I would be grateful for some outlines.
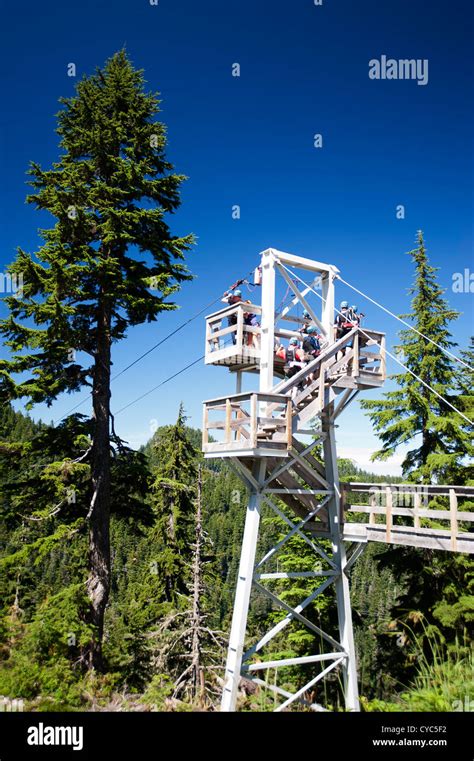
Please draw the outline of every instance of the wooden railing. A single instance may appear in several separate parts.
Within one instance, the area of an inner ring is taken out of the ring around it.
[[[204,402],[203,419],[203,450],[205,454],[215,453],[221,456],[225,455],[234,456],[238,454],[255,454],[257,450],[265,450],[266,454],[285,455],[291,443],[291,411],[291,400],[288,396],[270,393],[251,392],[238,394],[214,399]],[[212,419],[217,412],[219,419]]]
[[[325,400],[324,389],[327,384],[347,389],[335,411],[336,416],[345,409],[352,393],[362,388],[377,387],[383,385],[386,377],[385,354],[385,334],[364,328],[364,334],[360,333],[360,329],[355,328],[351,332],[325,348],[318,357],[307,364],[295,375],[276,384],[273,388],[273,393],[290,394],[293,401],[293,412],[298,430],[307,427],[308,423],[323,412]]]
[[[289,379],[281,381],[274,386],[273,391],[279,393],[287,393],[307,379],[308,375],[319,376],[324,372],[325,380],[343,374],[354,379],[354,383],[361,378],[368,381],[377,380],[380,384],[384,382],[386,374],[385,334],[377,331],[365,329],[354,328],[350,333],[324,348],[320,355],[306,365],[296,374]]]
[[[344,531],[347,536],[356,539],[358,533],[370,540],[398,544],[446,549],[451,551],[474,552],[474,533],[472,526],[474,519],[474,491],[474,487],[449,485],[383,484],[352,483],[341,484],[341,521],[346,523]],[[353,517],[367,515],[366,522],[352,521]]]
[[[206,337],[205,364],[225,363],[226,358],[233,356],[239,356],[244,364],[254,362],[260,357],[260,325],[245,325],[245,314],[261,315],[261,306],[249,303],[239,302],[233,305],[228,306],[206,317]]]

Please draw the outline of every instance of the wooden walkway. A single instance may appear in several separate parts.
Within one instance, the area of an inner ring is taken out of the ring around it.
[[[341,517],[343,524],[343,538],[348,541],[363,542],[373,541],[390,544],[474,554],[474,487],[442,485],[382,484],[349,483],[342,484]]]

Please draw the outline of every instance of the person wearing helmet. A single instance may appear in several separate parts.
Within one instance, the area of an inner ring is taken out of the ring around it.
[[[236,289],[232,291],[226,291],[223,295],[221,301],[231,306],[232,306],[242,301],[242,293],[240,289]],[[227,322],[229,327],[232,326],[237,325],[237,310],[228,316]],[[233,331],[231,335],[233,344],[236,344],[236,331]]]
[[[321,349],[320,343],[316,327],[313,325],[308,326],[306,333],[308,334],[304,338],[302,347],[305,354],[306,359],[310,361],[316,357],[319,356]]]
[[[222,301],[231,306],[243,302],[242,293],[241,289],[233,289],[235,290],[225,292]],[[249,346],[258,347],[258,337],[256,333],[252,331],[245,331],[244,338],[244,342]],[[259,323],[255,314],[248,312],[244,312],[243,319],[245,325],[256,327]],[[238,318],[237,311],[228,316],[228,325],[231,326],[237,325]],[[237,336],[237,331],[233,331],[231,335],[233,344],[236,344]],[[251,303],[250,300],[244,303]]]
[[[305,362],[310,362],[319,356],[321,352],[321,345],[320,341],[321,337],[318,333],[315,325],[309,325],[306,334],[304,337],[302,347],[304,354]],[[311,383],[314,378],[314,374],[312,373],[307,376],[307,384]]]
[[[340,308],[337,313],[334,325],[335,329],[335,341],[341,338],[353,329],[353,325],[351,321],[351,314],[348,302],[346,301],[341,301]]]
[[[300,346],[300,341],[295,335],[289,340],[289,344],[285,351],[285,361],[284,372],[286,378],[290,378],[297,374],[305,365],[304,353]],[[302,390],[303,384],[299,383],[297,389],[293,389],[293,393],[296,393],[296,390]]]
[[[310,313],[306,310],[304,310],[302,315],[303,323],[299,330],[299,332],[303,335],[307,334],[308,330],[308,328],[312,323],[312,319]]]
[[[297,360],[299,356],[299,339],[296,337],[292,337],[289,342],[289,346],[287,348],[282,344],[278,343],[275,349],[276,357],[283,360],[287,363]],[[298,357],[296,356],[298,351]]]
[[[361,320],[365,315],[362,313],[358,311],[358,307],[356,305],[352,305],[350,308],[350,313],[351,323],[355,326],[360,326]]]
[[[227,304],[232,305],[241,301],[242,301],[242,293],[240,289],[236,289],[232,291],[226,291],[223,295],[221,301]]]

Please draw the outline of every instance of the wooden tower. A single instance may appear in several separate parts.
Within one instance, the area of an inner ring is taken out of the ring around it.
[[[329,673],[339,668],[342,673],[346,710],[359,711],[357,678],[348,571],[369,540],[474,552],[474,534],[463,531],[464,522],[473,520],[474,513],[458,513],[458,500],[474,495],[474,490],[467,487],[423,487],[399,485],[339,484],[335,431],[341,414],[361,390],[383,386],[386,374],[384,333],[358,326],[340,340],[334,340],[335,284],[339,270],[335,266],[288,254],[272,248],[261,253],[261,305],[237,303],[206,317],[206,364],[224,365],[237,375],[237,392],[204,402],[203,427],[203,450],[206,458],[225,457],[246,486],[249,494],[228,650],[221,709],[235,711],[239,682],[243,676],[272,691],[280,701],[275,711],[281,711],[297,700],[315,710],[325,710],[318,700],[309,700]],[[303,319],[293,313],[297,304],[307,311],[323,338],[322,353],[289,379],[284,378],[282,362],[275,358],[275,340],[293,337],[302,327]],[[317,634],[318,651],[309,656],[266,660],[264,647],[294,620]],[[245,636],[252,588],[270,599],[272,604],[287,614],[246,651]],[[330,586],[334,585],[338,625],[338,637],[324,631],[305,616],[305,609]],[[276,563],[279,551],[293,535],[301,538],[314,552],[314,568],[280,572]],[[258,559],[256,555],[262,509],[273,511],[287,527],[287,534]],[[293,608],[271,588],[277,579],[303,579],[315,588]],[[309,677],[294,694],[275,682],[264,679],[271,669],[283,670],[293,665],[306,665]],[[291,295],[286,307],[276,310],[276,278],[281,277]],[[242,372],[259,373],[258,391],[241,392]],[[426,507],[433,490],[449,499],[449,510],[430,510]],[[430,529],[420,524],[435,511],[437,519],[449,521],[450,530]],[[364,492],[368,494],[369,504],[350,505],[350,495],[356,493],[358,502]],[[250,325],[244,318],[248,312],[257,315],[260,325]],[[315,447],[322,447],[322,462],[314,456]],[[360,523],[360,513],[368,514],[368,522]],[[414,521],[414,526],[406,526],[406,519]]]

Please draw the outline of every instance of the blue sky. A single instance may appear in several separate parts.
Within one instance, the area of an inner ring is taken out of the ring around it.
[[[115,373],[258,264],[258,253],[269,246],[336,264],[344,277],[399,313],[408,310],[412,267],[405,252],[412,248],[417,228],[424,229],[429,254],[452,306],[464,314],[453,326],[454,338],[464,347],[472,330],[472,293],[452,293],[452,273],[474,270],[472,254],[473,184],[473,76],[471,59],[472,5],[468,2],[402,0],[398,2],[327,0],[317,7],[312,0],[242,0],[236,4],[213,0],[160,0],[155,7],[146,0],[84,0],[79,4],[29,0],[9,7],[2,48],[3,112],[1,119],[2,221],[1,272],[19,246],[33,252],[39,245],[37,231],[48,219],[25,204],[25,172],[31,159],[48,167],[58,156],[55,122],[59,96],[71,95],[78,77],[91,72],[124,44],[135,65],[144,69],[149,88],[162,92],[162,115],[169,134],[168,157],[189,178],[182,191],[182,206],[170,222],[174,233],[195,232],[198,241],[188,263],[196,277],[178,296],[180,311],[161,317],[157,323],[136,328],[114,351]],[[116,417],[118,430],[134,446],[147,440],[154,426],[174,421],[181,399],[195,427],[201,424],[201,400],[227,391],[234,383],[224,369],[198,365]],[[204,353],[204,321],[199,319],[116,381],[113,387],[113,406],[116,410]],[[365,466],[376,443],[369,423],[355,403],[342,419],[338,434],[339,451]],[[425,87],[412,80],[370,80],[367,62],[382,57],[428,59],[429,80]],[[397,322],[357,298],[370,327],[387,331],[390,347],[396,338]],[[61,397],[50,410],[38,405],[32,414],[45,420],[58,419],[82,397]],[[67,77],[68,63],[77,65],[77,78]],[[323,135],[323,148],[314,148],[314,133]],[[397,472],[398,459],[378,470]],[[405,206],[405,219],[396,219],[396,206]],[[241,219],[232,219],[232,205],[241,207]],[[233,63],[240,63],[240,77],[232,77]],[[339,288],[337,298],[354,297]]]

